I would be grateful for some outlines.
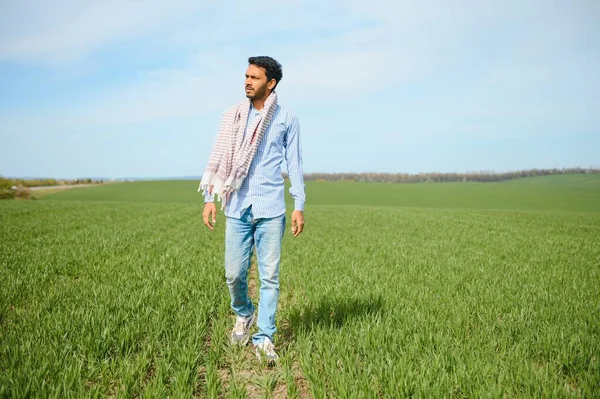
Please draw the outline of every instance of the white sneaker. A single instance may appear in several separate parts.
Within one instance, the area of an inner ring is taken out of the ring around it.
[[[274,344],[271,342],[269,338],[265,338],[260,344],[255,345],[256,350],[256,354],[259,360],[263,361],[263,360],[267,362],[267,364],[273,364],[278,360],[278,356],[275,350]]]
[[[249,340],[250,334],[250,330],[256,319],[255,312],[251,316],[247,317],[236,316],[236,322],[234,327],[231,333],[231,343],[234,345],[240,345],[242,346],[247,344]]]

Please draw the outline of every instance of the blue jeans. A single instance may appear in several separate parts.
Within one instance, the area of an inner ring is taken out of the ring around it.
[[[236,314],[243,317],[247,317],[253,314],[255,310],[254,306],[248,295],[248,271],[251,265],[253,247],[256,246],[260,284],[260,298],[258,308],[258,332],[252,336],[252,340],[255,345],[261,343],[267,336],[273,343],[273,337],[276,331],[275,318],[279,294],[279,271],[281,251],[281,245],[286,221],[285,214],[274,218],[254,219],[250,206],[242,215],[240,219],[227,217],[226,226],[225,275],[231,298],[231,307]]]

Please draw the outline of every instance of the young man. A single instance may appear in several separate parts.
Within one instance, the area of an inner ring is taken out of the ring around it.
[[[245,83],[245,92],[247,99],[227,110],[223,116],[216,141],[200,184],[205,196],[203,219],[205,225],[213,231],[216,220],[215,194],[221,201],[226,218],[225,275],[231,298],[231,307],[236,315],[236,322],[231,334],[232,344],[246,345],[249,340],[251,328],[257,318],[258,332],[251,337],[258,357],[272,363],[278,359],[273,343],[273,338],[276,331],[275,318],[279,293],[279,270],[282,238],[285,228],[284,180],[281,175],[281,164],[286,161],[291,185],[290,192],[294,200],[294,210],[292,214],[292,232],[295,237],[302,233],[304,226],[303,212],[305,199],[299,124],[294,114],[277,104],[276,87],[282,79],[282,66],[271,57],[249,57]],[[254,246],[257,254],[260,283],[260,297],[257,315],[253,304],[248,295],[247,278]]]

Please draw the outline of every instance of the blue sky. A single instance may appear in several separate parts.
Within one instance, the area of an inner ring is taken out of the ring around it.
[[[283,64],[284,76],[278,89],[280,103],[293,110],[300,119],[305,172],[431,172],[504,171],[531,168],[600,167],[600,0],[490,1],[316,1],[206,2],[194,0],[147,1],[0,0],[0,174],[7,176],[71,177],[159,177],[200,175],[204,169],[222,111],[242,99],[244,74],[249,55],[271,55]]]

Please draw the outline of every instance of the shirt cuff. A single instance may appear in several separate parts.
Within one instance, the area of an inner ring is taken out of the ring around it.
[[[304,201],[300,200],[296,200],[294,201],[295,203],[294,210],[297,211],[304,211]]]
[[[204,203],[213,203],[214,201],[214,195],[212,195],[207,193],[205,194]]]

